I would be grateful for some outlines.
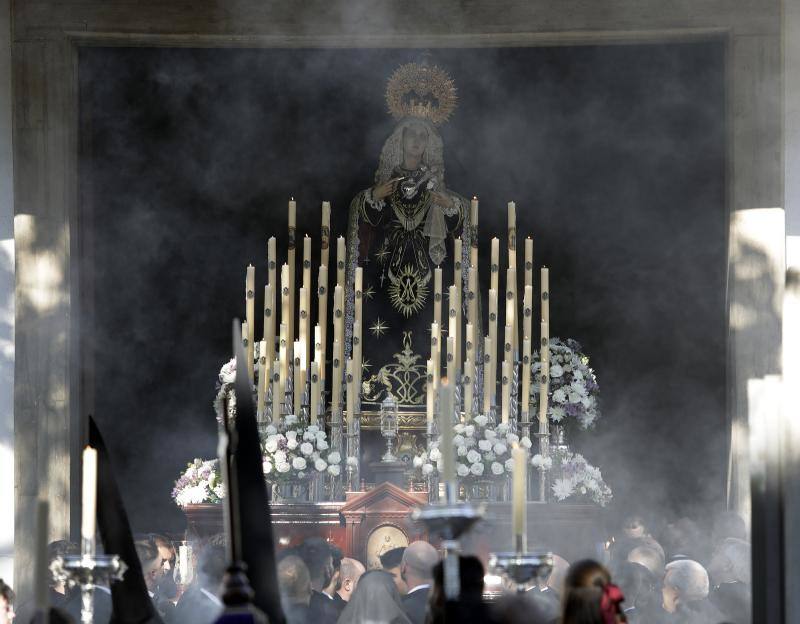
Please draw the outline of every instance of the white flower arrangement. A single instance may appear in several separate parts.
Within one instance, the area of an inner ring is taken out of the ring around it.
[[[552,337],[549,344],[550,358],[550,368],[548,394],[548,416],[553,423],[561,423],[566,419],[575,420],[583,430],[592,427],[600,416],[599,403],[599,388],[594,371],[589,365],[589,358],[582,351],[581,345],[572,339],[562,340]],[[541,364],[539,351],[533,351],[531,368],[532,378],[531,392],[531,413],[538,413],[540,386]]]
[[[511,473],[514,468],[510,450],[513,443],[518,443],[527,448],[531,448],[531,440],[526,437],[521,438],[510,432],[508,425],[502,423],[490,428],[487,416],[478,415],[468,424],[455,424],[453,444],[455,450],[456,470],[458,476],[463,479],[491,478],[500,479]],[[431,449],[414,457],[412,462],[414,467],[423,475],[427,476],[440,469],[441,461],[440,440],[433,441]]]
[[[262,450],[265,465],[270,464],[271,470],[264,473],[268,475],[268,480],[272,482],[307,478],[314,473],[326,473],[337,477],[340,473],[341,456],[339,452],[330,450],[325,431],[316,425],[301,426],[295,419],[286,419],[286,422],[280,430],[272,424],[265,429],[266,438],[263,443]]]
[[[581,454],[575,453],[568,453],[558,461],[557,467],[561,476],[553,480],[552,491],[557,501],[563,501],[570,498],[577,499],[587,499],[603,507],[609,503],[613,496],[612,491],[603,480],[600,469],[589,464]]]
[[[187,469],[183,472],[175,483],[171,496],[178,506],[183,507],[189,505],[209,503],[211,504],[218,503],[225,497],[225,490],[219,473],[218,460],[203,460],[198,458],[187,465]]]

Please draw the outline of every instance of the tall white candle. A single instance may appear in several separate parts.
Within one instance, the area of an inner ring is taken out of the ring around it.
[[[266,359],[270,367],[274,359],[275,349],[275,331],[276,313],[274,305],[274,284],[266,284],[265,289],[264,326],[264,340],[266,347],[265,353]]]
[[[362,349],[363,345],[361,335],[361,321],[355,320],[353,324],[353,343],[352,348],[353,370],[353,374],[356,381],[356,390],[360,388],[362,376],[362,362],[363,364]],[[356,404],[356,409],[358,409],[360,404],[357,399]]]
[[[492,385],[491,398],[494,405],[496,405],[495,397],[496,395],[496,383],[498,370],[498,363],[502,354],[501,344],[498,338],[498,326],[499,322],[498,305],[498,291],[494,289],[489,289],[489,333],[491,353],[490,366],[491,364],[490,376],[492,380]],[[499,349],[500,355],[497,354]]]
[[[279,355],[278,357],[280,365],[279,372],[279,398],[281,405],[281,411],[273,416],[276,420],[284,411],[282,406],[286,403],[285,398],[289,367],[288,342],[288,331],[286,323],[281,323],[279,327]]]
[[[505,318],[505,324],[511,327],[511,334],[512,354],[516,352],[518,344],[516,337],[516,330],[518,326],[516,315],[516,269],[512,267],[508,267],[506,277],[506,295]]]
[[[460,318],[458,311],[458,297],[457,295],[458,285],[451,285],[448,289],[448,336],[454,338],[457,345],[458,335],[458,325]],[[456,357],[458,353],[457,347],[454,347],[454,357]]]
[[[501,368],[501,422],[507,424],[509,420],[510,410],[510,391],[511,373],[509,365],[507,361],[503,361]]]
[[[362,313],[364,296],[363,295],[363,267],[356,267],[355,272],[354,314],[353,335],[353,349],[352,349],[354,364],[354,374],[359,378],[362,362],[361,355],[363,317]]]
[[[267,350],[266,341],[262,340],[259,344],[259,365],[258,374],[257,397],[257,412],[259,419],[263,419],[266,406],[266,394],[268,385],[268,381],[272,374],[268,369],[268,362],[266,354]]]
[[[332,373],[331,390],[331,413],[336,415],[341,407],[341,395],[343,367],[342,363],[338,355],[340,348],[340,344],[335,338],[332,347],[332,360],[331,369]]]
[[[462,318],[462,299],[461,294],[464,287],[462,276],[462,262],[463,256],[462,239],[459,237],[454,240],[454,281],[456,297],[456,364],[460,370],[460,364],[463,357],[463,352],[462,345],[463,341]],[[457,378],[453,378],[453,383],[457,382]]]
[[[483,389],[483,413],[488,416],[491,409],[492,398],[494,393],[496,380],[492,373],[493,369],[493,349],[491,337],[487,336],[484,339],[484,366]]]
[[[434,420],[435,400],[434,373],[434,365],[432,359],[427,359],[426,392],[426,414],[427,422],[430,423]]]
[[[287,256],[289,291],[289,297],[288,302],[289,308],[286,322],[287,326],[287,352],[291,361],[293,358],[293,344],[296,332],[296,327],[294,318],[295,310],[295,299],[296,281],[295,277],[296,265],[296,203],[292,198],[289,203],[288,216],[288,235]]]
[[[82,460],[82,502],[81,535],[84,550],[84,554],[94,554],[94,545],[96,529],[96,500],[97,492],[98,458],[97,451],[88,445],[83,451]],[[91,552],[86,552],[87,547]]]
[[[454,378],[455,370],[455,339],[452,335],[447,337],[446,352],[446,375],[451,378]]]
[[[477,248],[477,236],[474,235],[476,232],[478,225],[478,216],[479,202],[477,197],[474,195],[470,203],[470,224],[473,229],[473,234],[471,244]]]
[[[464,411],[467,421],[471,418],[472,414],[473,398],[473,390],[475,378],[475,370],[474,363],[467,359],[464,364],[463,389],[464,387]]]
[[[243,350],[246,358],[248,359],[246,368],[249,380],[252,385],[253,382],[253,358],[248,355],[251,350],[251,344],[249,338],[249,333],[248,321],[241,322],[241,334]]]
[[[468,290],[467,294],[468,300],[468,311],[467,322],[477,326],[478,303],[477,292],[477,275],[478,277],[477,263],[469,269],[468,286]]]
[[[474,333],[475,326],[471,323],[467,323],[466,326],[465,353],[465,361],[468,361],[474,364],[475,362],[476,343]]]
[[[345,238],[341,235],[337,240],[337,254],[336,258],[337,280],[336,285],[342,286],[344,289],[346,277],[345,273],[346,265],[346,253]]]
[[[320,401],[321,397],[320,388],[319,365],[318,361],[312,361],[310,369],[311,378],[310,389],[310,422],[313,424],[320,415]]]
[[[430,354],[434,364],[434,387],[438,388],[441,375],[440,362],[441,364],[441,356],[440,345],[438,336],[440,335],[438,326],[434,321],[431,325]]]
[[[268,257],[267,262],[268,280],[268,284],[272,286],[272,297],[270,301],[270,306],[275,314],[277,310],[277,295],[280,291],[280,286],[277,281],[277,261],[276,240],[274,236],[268,239]]]
[[[524,268],[525,274],[525,279],[524,283],[525,287],[533,287],[533,240],[528,236],[525,240],[525,247],[524,251],[525,259],[525,264]]]
[[[500,269],[499,260],[499,239],[495,237],[491,239],[491,261],[490,268],[491,272],[490,279],[490,288],[496,292],[499,292],[499,273]]]
[[[281,377],[281,363],[279,359],[272,362],[272,418],[274,422],[277,422],[281,415],[281,405],[283,401],[283,397],[280,383]]]
[[[531,372],[530,359],[530,340],[526,338],[523,342],[522,369],[522,390],[521,407],[520,411],[525,414],[528,414],[529,410],[530,396],[530,376]]]
[[[310,352],[311,332],[308,292],[305,286],[299,289],[299,311],[298,315],[299,341],[302,345],[304,355]]]
[[[540,276],[541,298],[541,317],[543,321],[549,323],[550,320],[549,315],[549,302],[550,298],[549,287],[549,269],[546,267],[542,267]]]
[[[505,325],[504,341],[503,346],[503,355],[504,353],[503,361],[507,363],[510,370],[513,365],[514,360],[513,349],[513,327],[509,325]]]
[[[305,360],[304,345],[302,340],[297,340],[294,345],[294,382],[293,386],[294,394],[294,409],[293,413],[299,418],[301,413],[303,395],[305,391]]]
[[[508,203],[507,209],[508,221],[508,233],[507,237],[508,257],[508,268],[516,268],[516,207],[513,201]]]
[[[540,424],[547,422],[548,397],[549,378],[550,364],[549,341],[549,327],[547,322],[542,321],[541,326],[540,351],[540,361],[541,365],[540,384],[539,417]]]
[[[320,328],[320,371],[319,371],[322,389],[324,391],[326,375],[327,345],[327,312],[328,290],[328,276],[327,265],[321,265],[319,268],[318,283],[318,324]]]
[[[337,284],[334,289],[334,304],[333,308],[334,324],[334,337],[332,358],[333,362],[336,366],[332,366],[332,371],[333,377],[331,383],[332,397],[339,399],[332,404],[338,408],[341,404],[341,386],[344,373],[345,363],[342,361],[344,349],[344,295],[343,287]],[[334,393],[334,386],[338,386],[339,389]]]
[[[329,201],[323,201],[322,204],[321,229],[321,241],[320,264],[328,267],[329,260],[330,244],[330,226],[331,206]]]
[[[453,423],[454,409],[453,394],[454,382],[443,380],[439,389],[439,403],[440,407],[439,428],[441,436],[440,449],[442,465],[442,476],[445,483],[450,482],[454,482],[456,477],[455,462],[453,443]]]
[[[524,289],[523,304],[523,339],[532,340],[533,301],[533,296],[532,287],[526,285]]]
[[[512,523],[512,531],[515,549],[522,553],[527,550],[526,538],[527,530],[527,504],[527,473],[528,457],[527,450],[515,442],[512,449],[513,469]]]
[[[348,433],[352,434],[354,433],[356,396],[355,385],[355,378],[353,368],[353,359],[348,357],[346,367],[346,398]]]
[[[292,320],[293,308],[292,304],[293,298],[293,292],[291,287],[290,272],[288,264],[284,264],[281,268],[281,317],[280,321],[281,325],[285,325],[285,334],[284,338],[288,341],[291,337]],[[291,358],[291,345],[287,344],[285,347],[285,353]]]
[[[440,328],[442,327],[442,293],[443,295],[442,286],[442,278],[443,280],[442,270],[439,266],[434,269],[434,316],[433,318],[434,322],[438,323]]]
[[[248,372],[250,380],[254,381],[254,357],[255,317],[255,269],[253,265],[248,265],[246,272],[246,310],[247,332],[245,336],[247,340],[247,347],[246,351],[248,360]]]
[[[303,270],[302,274],[303,278],[299,304],[301,308],[300,316],[301,326],[301,332],[303,332],[303,325],[305,325],[305,330],[304,335],[300,337],[304,344],[305,354],[311,353],[311,335],[310,330],[311,324],[310,320],[311,306],[312,283],[311,272],[311,238],[306,235],[303,241]]]

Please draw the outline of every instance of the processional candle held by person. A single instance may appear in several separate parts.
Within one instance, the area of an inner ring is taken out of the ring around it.
[[[82,457],[82,505],[81,528],[82,554],[93,556],[95,552],[96,510],[98,455],[96,449],[86,445]]]
[[[248,372],[251,383],[254,379],[254,357],[255,317],[255,269],[253,265],[248,265],[246,272],[246,310],[247,332],[245,336],[247,340],[247,344],[246,353],[248,358],[247,367]]]
[[[513,467],[513,474],[512,523],[512,529],[515,551],[521,553],[526,552],[527,548],[526,538],[527,534],[527,477],[528,455],[527,450],[517,443],[513,443],[512,451]]]

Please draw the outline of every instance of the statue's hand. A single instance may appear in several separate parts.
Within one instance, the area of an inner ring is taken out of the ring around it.
[[[374,200],[381,200],[389,196],[397,187],[402,177],[398,177],[376,185],[372,189],[372,196]]]
[[[455,206],[454,202],[450,196],[444,193],[437,191],[432,191],[431,194],[434,202],[439,205],[446,209],[452,210]]]

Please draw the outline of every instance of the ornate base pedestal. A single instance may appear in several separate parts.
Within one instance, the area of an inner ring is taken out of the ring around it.
[[[406,472],[407,468],[406,464],[401,461],[391,462],[382,462],[374,462],[370,464],[371,471],[374,476],[376,483],[388,482],[404,490],[406,486]]]

